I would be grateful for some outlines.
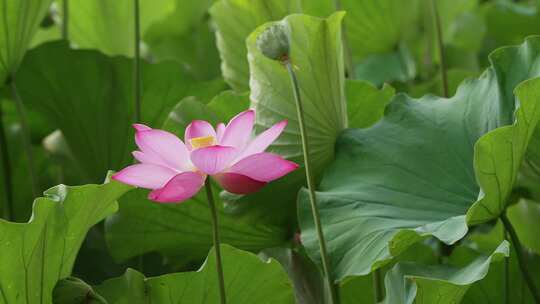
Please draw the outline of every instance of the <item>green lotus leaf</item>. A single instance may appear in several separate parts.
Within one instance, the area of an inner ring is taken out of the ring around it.
[[[52,292],[57,281],[70,275],[79,249],[88,230],[94,225],[117,210],[116,200],[131,188],[116,182],[112,182],[101,185],[68,186],[60,185],[47,190],[44,197],[38,198],[34,201],[33,215],[28,223],[16,223],[0,220],[0,243],[2,250],[0,257],[0,264],[3,270],[0,274],[0,303],[23,303],[27,304],[38,303],[52,303]]]
[[[426,236],[433,236],[448,244],[453,244],[466,234],[469,226],[496,219],[505,208],[528,144],[540,116],[540,79],[529,80],[516,87],[518,83],[536,75],[540,48],[540,38],[534,36],[520,46],[499,49],[490,56],[493,65],[479,78],[463,81],[453,98],[447,99],[429,95],[416,100],[404,95],[397,95],[387,107],[383,118],[371,128],[347,130],[338,141],[336,162],[325,172],[317,197],[335,280],[341,280],[348,276],[366,274],[386,263],[413,243]],[[302,191],[299,198],[299,216],[303,242],[312,258],[319,262],[318,245],[306,192]]]
[[[123,57],[108,57],[96,51],[84,50],[70,50],[65,42],[50,42],[30,51],[19,71],[17,82],[21,98],[30,110],[37,112],[51,124],[62,132],[66,142],[87,180],[96,182],[109,168],[117,170],[132,162],[130,152],[134,150],[133,130],[130,125],[134,122],[134,92],[131,60]],[[143,62],[141,78],[141,102],[142,122],[154,128],[161,126],[169,113],[180,100],[186,96],[196,96],[204,100],[209,99],[222,90],[224,85],[222,81],[198,82],[183,72],[179,64],[172,62],[153,64]]]

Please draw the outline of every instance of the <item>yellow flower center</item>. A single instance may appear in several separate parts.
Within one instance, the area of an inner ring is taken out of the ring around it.
[[[215,143],[215,137],[213,136],[203,136],[205,137],[200,137],[192,138],[190,141],[192,148],[195,149],[202,148],[214,145]]]

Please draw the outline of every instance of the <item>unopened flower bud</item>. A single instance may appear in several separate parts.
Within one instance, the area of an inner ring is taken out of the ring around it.
[[[267,57],[274,60],[286,61],[289,57],[289,42],[285,26],[279,23],[276,23],[266,29],[263,33],[261,33],[257,40],[257,46],[262,53]]]

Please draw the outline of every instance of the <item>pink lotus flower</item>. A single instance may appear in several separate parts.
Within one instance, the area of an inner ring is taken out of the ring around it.
[[[234,117],[226,126],[220,122],[215,130],[210,123],[200,120],[195,120],[186,128],[184,142],[171,133],[139,124],[133,125],[136,130],[135,141],[141,151],[134,151],[133,155],[140,163],[125,168],[111,177],[123,183],[152,190],[149,195],[149,199],[159,202],[181,202],[194,196],[204,184],[208,175],[212,176],[216,182],[229,192],[240,194],[256,192],[269,182],[277,179],[298,168],[297,164],[287,160],[276,154],[264,152],[269,145],[277,139],[287,125],[287,121],[281,121],[252,139],[255,114],[253,110],[247,110]]]

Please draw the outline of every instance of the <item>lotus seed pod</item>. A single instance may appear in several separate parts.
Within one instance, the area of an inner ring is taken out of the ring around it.
[[[257,42],[257,46],[262,53],[267,57],[274,60],[287,60],[289,56],[289,43],[287,34],[285,26],[279,23],[277,23],[269,27],[258,37]]]

